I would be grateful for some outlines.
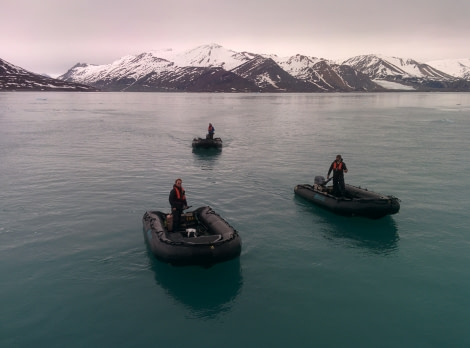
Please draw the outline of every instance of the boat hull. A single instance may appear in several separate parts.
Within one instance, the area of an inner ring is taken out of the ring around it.
[[[237,231],[209,207],[202,207],[190,212],[186,213],[182,215],[182,228],[178,231],[169,232],[166,223],[166,214],[158,211],[147,211],[143,217],[143,227],[144,237],[152,253],[161,261],[175,265],[196,265],[209,266],[213,264],[230,260],[239,256],[241,252],[241,239]]]
[[[378,219],[388,215],[399,213],[400,206],[399,199],[393,196],[386,196],[358,187],[346,184],[346,195],[343,197],[336,197],[331,194],[332,187],[326,187],[318,185],[300,184],[294,188],[295,194],[321,207],[329,210],[339,215],[348,216],[360,216],[372,219]]]
[[[205,149],[214,148],[221,149],[223,144],[221,138],[208,139],[198,138],[194,138],[192,142],[192,147],[194,148]]]

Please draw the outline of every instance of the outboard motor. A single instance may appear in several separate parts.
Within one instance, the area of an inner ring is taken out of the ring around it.
[[[314,180],[314,184],[316,185],[320,185],[321,186],[325,185],[325,178],[322,176],[315,176]]]

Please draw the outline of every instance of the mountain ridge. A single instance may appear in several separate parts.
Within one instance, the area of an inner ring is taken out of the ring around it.
[[[29,91],[33,90],[44,91],[80,91],[85,92],[98,91],[95,87],[78,83],[56,79],[46,76],[30,72],[22,68],[8,62],[0,58],[0,91]]]
[[[365,55],[353,57],[338,63],[330,60],[298,54],[290,57],[282,57],[272,54],[260,54],[246,51],[238,52],[227,49],[217,44],[207,44],[180,52],[169,50],[145,52],[134,56],[126,56],[109,64],[97,66],[75,66],[58,78],[67,81],[84,83],[106,90],[195,91],[196,86],[202,86],[200,91],[213,92],[345,92],[362,91],[366,92],[391,90],[380,81],[393,82],[394,89],[424,91],[442,90],[447,91],[470,90],[470,83],[457,77],[415,60],[377,55]],[[205,69],[223,69],[227,74],[213,74],[213,78],[219,78],[223,75],[226,83],[230,72],[231,80],[237,82],[233,85],[207,82],[210,75],[206,74]],[[151,72],[153,80],[146,79],[146,84],[142,86],[142,78]],[[205,83],[190,83],[191,79],[200,79],[203,75]],[[179,83],[170,82],[172,74]],[[188,75],[184,76],[185,70]]]
[[[419,62],[415,60],[374,54],[355,56],[340,62],[299,54],[288,57],[280,57],[274,54],[260,54],[246,51],[238,52],[227,49],[220,45],[214,43],[200,46],[184,51],[174,51],[170,49],[144,52],[134,55],[126,55],[108,64],[96,65],[85,63],[77,63],[65,73],[57,78],[62,83],[69,83],[105,91],[206,92],[376,92],[401,90],[406,91],[470,91],[470,60],[459,60],[458,64],[451,61],[436,61],[434,65]],[[30,87],[38,89],[45,88],[39,85]],[[5,79],[0,70],[0,81]]]

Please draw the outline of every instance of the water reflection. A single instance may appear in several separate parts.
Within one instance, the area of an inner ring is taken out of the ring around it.
[[[241,291],[243,282],[241,268],[239,259],[237,259],[215,265],[209,268],[204,268],[196,266],[182,267],[176,267],[156,260],[149,251],[149,256],[151,264],[151,268],[155,275],[155,279],[158,285],[165,289],[168,294],[178,302],[187,307],[190,313],[191,317],[208,319],[215,318],[221,314],[231,311],[234,301]]]
[[[333,240],[336,242],[345,242],[349,247],[365,248],[372,253],[386,255],[393,253],[398,249],[398,245],[399,237],[394,219],[390,215],[378,220],[371,220],[363,218],[356,218],[338,217],[326,220],[321,224],[325,239]]]
[[[361,217],[348,217],[340,216],[329,211],[308,203],[296,197],[297,204],[305,209],[305,211],[312,214],[315,226],[320,228],[325,238],[333,242],[357,248],[364,248],[373,253],[378,254],[387,255],[395,252],[398,248],[399,236],[397,227],[394,219],[391,215],[377,220],[373,220]]]
[[[222,149],[211,148],[207,149],[203,149],[193,148],[192,153],[193,151],[193,156],[196,164],[199,168],[200,166],[202,170],[212,170],[221,154],[222,153]]]

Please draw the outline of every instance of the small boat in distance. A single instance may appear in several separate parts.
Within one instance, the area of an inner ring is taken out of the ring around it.
[[[241,239],[237,231],[209,207],[205,206],[181,215],[181,227],[175,231],[172,227],[172,215],[158,211],[147,211],[143,217],[143,230],[145,239],[149,247],[158,260],[175,265],[195,265],[208,266],[238,257],[241,252]]]
[[[397,214],[400,209],[400,200],[392,195],[384,195],[367,190],[367,189],[346,184],[345,187],[346,192],[344,196],[338,197],[332,194],[333,190],[333,186],[327,186],[323,176],[315,176],[314,185],[306,184],[300,184],[294,187],[295,194],[321,207],[329,210],[337,214],[345,216],[360,216],[372,219],[378,219],[388,215]]]
[[[205,149],[212,148],[221,149],[223,143],[221,138],[219,137],[211,139],[209,138],[205,138],[205,139],[198,137],[199,138],[194,138],[192,142],[192,147],[194,148],[201,149]]]

